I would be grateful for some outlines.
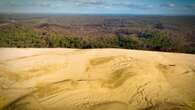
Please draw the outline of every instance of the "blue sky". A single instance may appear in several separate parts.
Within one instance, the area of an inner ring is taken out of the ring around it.
[[[0,0],[0,12],[3,13],[67,13],[72,14],[76,13],[80,14],[84,13],[85,14],[144,14],[148,15],[152,14],[163,15],[195,15],[195,0]]]

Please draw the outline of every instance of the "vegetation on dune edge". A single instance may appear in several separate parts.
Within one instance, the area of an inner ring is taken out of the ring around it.
[[[82,37],[73,37],[65,36],[54,33],[47,33],[47,34],[34,31],[30,29],[24,28],[20,29],[14,28],[12,28],[8,30],[1,30],[0,33],[0,47],[15,47],[28,48],[32,47],[39,48],[55,48],[59,47],[68,48],[79,48],[83,49],[90,48],[118,48],[133,49],[154,50],[161,51],[174,52],[195,53],[195,47],[190,44],[186,45],[185,44],[181,44],[180,41],[175,40],[171,37],[165,32],[158,31],[146,32],[141,33],[136,36],[131,35],[127,36],[123,36],[117,35],[119,36],[105,37],[88,37],[90,36]]]

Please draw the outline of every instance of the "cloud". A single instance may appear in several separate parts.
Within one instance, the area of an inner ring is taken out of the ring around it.
[[[147,5],[149,4],[145,5],[147,4],[141,4],[127,3],[114,3],[116,4],[112,4],[112,6],[116,6],[125,7],[133,9],[152,9],[153,7],[153,5]]]
[[[81,2],[79,3],[87,4],[96,5],[100,5],[104,4],[104,1],[102,0],[78,0]]]
[[[8,0],[1,2],[0,0],[0,7],[4,6],[5,7],[14,8],[18,9],[16,8],[30,8],[34,7],[39,8],[61,8],[68,5],[73,6],[71,7],[78,6],[84,7],[93,6],[97,6],[101,5],[106,6],[105,4],[106,4],[104,0]]]
[[[97,5],[104,5],[104,1],[102,0],[74,0],[74,3],[78,6],[84,6]]]
[[[73,3],[80,6],[87,5],[101,5],[105,4],[105,1],[103,0],[57,0],[55,1],[60,1],[64,3]]]
[[[173,8],[177,6],[173,3],[165,3],[167,4],[163,4],[159,5],[162,7],[171,8]]]
[[[4,5],[14,7],[23,7],[34,6],[47,7],[51,5],[49,2],[45,1],[45,0],[41,2],[39,1],[33,0],[35,1],[29,0],[30,1],[22,0],[19,2],[15,0],[16,1],[12,0],[14,1],[8,0],[7,3],[6,1]]]
[[[111,9],[111,6],[104,6],[105,9]]]

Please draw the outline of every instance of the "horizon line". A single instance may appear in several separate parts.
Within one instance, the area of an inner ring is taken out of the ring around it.
[[[34,14],[41,15],[39,14],[48,15],[60,15],[58,14],[65,15],[127,15],[138,16],[142,15],[141,16],[145,15],[143,16],[195,16],[195,14],[139,14],[125,13],[44,13],[46,12],[41,13],[33,12],[29,13],[23,12],[8,12],[10,13],[6,12],[0,12],[0,14],[10,15],[14,14],[12,15],[17,14],[24,14],[22,15],[26,14],[27,15],[32,14],[36,15]]]

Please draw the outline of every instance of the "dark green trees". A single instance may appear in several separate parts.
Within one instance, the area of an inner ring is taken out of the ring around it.
[[[92,48],[120,48],[133,49],[154,50],[161,51],[182,52],[193,53],[195,52],[195,48],[192,47],[193,44],[186,45],[182,44],[175,40],[168,34],[164,32],[157,31],[147,32],[142,32],[138,34],[134,35],[123,36],[95,37],[88,37],[90,36],[82,37],[71,37],[60,35],[53,33],[49,33],[51,34],[44,35],[38,32],[26,29],[19,29],[13,28],[15,29],[4,30],[0,31],[0,47],[18,47],[27,48],[31,47],[40,48],[40,47],[47,48],[60,48],[58,47],[67,48],[85,48],[83,49]]]

